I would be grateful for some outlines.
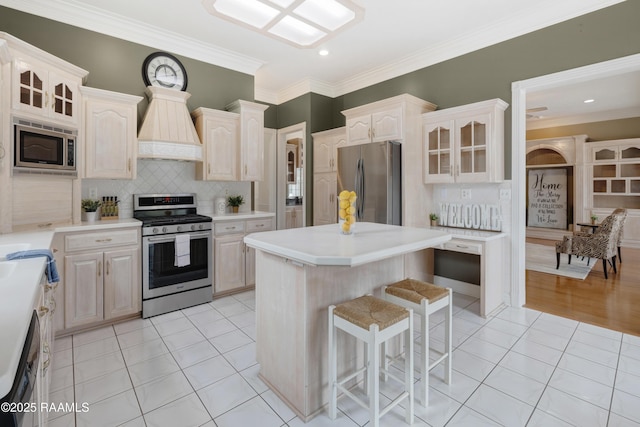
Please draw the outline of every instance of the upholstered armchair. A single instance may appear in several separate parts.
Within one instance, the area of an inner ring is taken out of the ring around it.
[[[617,240],[617,260],[620,264],[622,262],[621,255],[621,246],[622,238],[624,230],[624,224],[626,220],[627,214],[627,210],[623,208],[618,208],[613,211],[611,215],[621,215],[623,219],[622,218],[622,223],[619,230]],[[587,236],[591,234],[591,232],[579,231],[575,231],[573,236]]]
[[[563,242],[556,242],[556,253],[557,263],[556,267],[558,270],[560,263],[560,256],[563,252],[569,255],[568,261],[570,265],[572,255],[593,258],[602,259],[605,278],[608,278],[607,269],[607,262],[609,261],[613,267],[614,273],[617,273],[616,264],[616,260],[620,230],[625,217],[619,213],[615,213],[605,218],[598,229],[592,234],[582,235],[564,236]]]

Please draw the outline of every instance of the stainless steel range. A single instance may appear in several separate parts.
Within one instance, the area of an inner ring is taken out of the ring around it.
[[[134,217],[142,222],[142,316],[145,318],[211,301],[213,293],[212,282],[212,218],[196,213],[196,194],[134,194]]]

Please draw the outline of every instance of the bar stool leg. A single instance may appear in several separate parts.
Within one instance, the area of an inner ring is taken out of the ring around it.
[[[447,352],[447,356],[445,362],[445,383],[450,385],[452,374],[452,314],[453,308],[452,295],[452,291],[450,288],[447,298],[448,298],[448,303],[445,322],[445,351]]]
[[[421,355],[420,366],[422,390],[422,403],[425,408],[428,407],[429,395],[429,329],[428,300],[424,299],[421,302],[421,328],[422,338]]]
[[[409,328],[405,333],[404,341],[405,341],[404,349],[405,353],[405,389],[408,393],[408,402],[406,410],[405,420],[407,424],[412,425],[414,421],[414,386],[413,382],[414,364],[414,342],[412,334],[412,328]],[[410,310],[409,319],[410,325],[413,325],[413,312]]]
[[[335,306],[331,305],[328,310],[329,311],[328,340],[328,357],[329,361],[328,366],[330,395],[329,400],[329,417],[332,421],[336,419],[337,411],[337,344],[335,338],[334,318],[334,314],[333,314]]]
[[[380,410],[379,399],[379,382],[380,350],[380,343],[377,341],[378,325],[373,324],[370,328],[368,348],[368,364],[367,375],[369,380],[368,387],[370,387],[369,398],[370,419],[373,424],[372,427],[379,427]]]

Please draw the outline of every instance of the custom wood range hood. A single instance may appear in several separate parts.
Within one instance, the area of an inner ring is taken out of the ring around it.
[[[160,87],[148,86],[145,93],[149,99],[149,105],[145,114],[142,125],[138,134],[138,158],[171,159],[175,160],[202,161],[202,145],[199,139],[186,104],[187,99],[191,96],[189,93]]]

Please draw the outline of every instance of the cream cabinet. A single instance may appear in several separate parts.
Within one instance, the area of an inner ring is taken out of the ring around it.
[[[81,87],[84,109],[85,169],[84,177],[89,178],[124,179],[134,179],[136,175],[137,153],[137,105],[143,97],[118,93],[87,87]]]
[[[244,290],[249,286],[255,286],[255,251],[245,245],[243,240],[245,235],[256,232],[273,230],[273,217],[258,217],[252,216],[252,219],[214,219],[214,294],[225,294]]]
[[[322,173],[314,174],[314,210],[313,225],[319,225],[337,223],[337,177],[336,173]]]
[[[348,145],[354,145],[372,142],[398,140],[404,139],[403,124],[403,112],[402,107],[396,106],[383,111],[379,111],[359,116],[347,118],[346,122],[347,136]]]
[[[578,222],[588,222],[591,215],[596,215],[600,221],[610,214],[615,208],[626,208],[627,212],[622,239],[622,247],[640,247],[640,138],[631,139],[588,142],[583,144],[583,156],[585,160],[584,171],[584,181],[582,189],[584,195],[584,207],[576,214]]]
[[[301,205],[294,206],[287,206],[285,212],[285,228],[289,229],[290,228],[299,228],[303,226],[303,210]]]
[[[313,170],[314,174],[318,173],[333,172],[337,172],[337,156],[338,148],[346,146],[347,135],[345,126],[340,128],[333,129],[325,131],[312,134],[313,140],[314,166]]]
[[[237,156],[238,176],[240,181],[263,181],[264,171],[263,165],[264,161],[264,112],[269,106],[247,101],[239,100],[225,107],[229,111],[240,114],[239,151]]]
[[[203,108],[202,107],[191,112],[195,122],[196,130],[203,145],[203,162],[196,162],[196,178],[200,180],[229,181],[234,181],[238,180],[237,154],[239,142],[238,136],[240,119],[238,114],[224,111]]]
[[[313,170],[314,174],[313,188],[314,200],[313,225],[319,225],[337,223],[337,204],[336,200],[337,184],[337,168],[338,148],[343,147],[347,145],[347,134],[345,126],[313,134],[314,166]]]
[[[56,257],[64,260],[64,270],[60,273],[64,289],[64,330],[74,330],[94,326],[102,322],[139,314],[141,305],[140,232],[139,227],[131,228],[119,228],[100,231],[62,233],[54,242],[64,245],[63,254],[56,247]]]
[[[438,183],[448,183],[501,182],[504,178],[504,111],[509,105],[498,98],[481,102],[423,114],[423,180],[425,184]]]
[[[35,118],[46,121],[78,125],[80,114],[80,98],[79,88],[88,74],[88,72],[7,34],[0,35],[7,43],[12,58],[11,97],[11,107],[18,116]]]

